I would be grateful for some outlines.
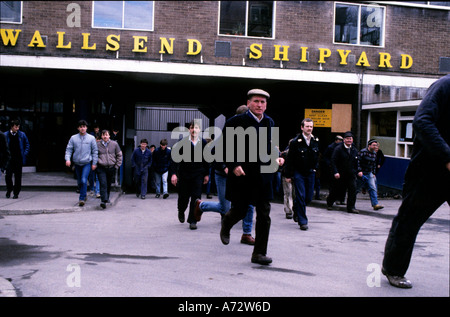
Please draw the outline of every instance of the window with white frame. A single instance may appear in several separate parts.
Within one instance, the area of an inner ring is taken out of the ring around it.
[[[220,10],[219,33],[221,35],[229,35],[255,37],[274,38],[274,1],[220,1]]]
[[[377,139],[384,154],[388,156],[403,158],[410,158],[412,153],[414,134],[412,123],[414,118],[415,112],[414,110],[393,110],[389,111],[373,111],[369,113],[369,139],[373,138]]]
[[[384,46],[384,38],[385,8],[380,6],[342,3],[335,3],[334,37],[334,43],[374,46]]]
[[[135,30],[140,30],[153,31],[154,23],[154,1],[93,1],[93,22],[92,24],[94,28],[130,29]]]
[[[19,24],[22,23],[22,1],[0,1],[0,22],[5,23],[15,23]]]

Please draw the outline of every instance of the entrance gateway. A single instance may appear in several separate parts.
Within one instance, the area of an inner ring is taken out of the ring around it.
[[[134,140],[135,147],[137,147],[141,139],[147,139],[149,146],[153,144],[158,147],[162,139],[167,139],[169,147],[172,147],[178,140],[171,138],[171,134],[174,129],[180,127],[184,127],[188,128],[189,123],[193,120],[200,120],[202,131],[212,126],[223,127],[226,119],[224,115],[220,115],[216,118],[211,120],[196,107],[183,107],[156,105],[151,105],[137,104],[135,110],[135,132]]]

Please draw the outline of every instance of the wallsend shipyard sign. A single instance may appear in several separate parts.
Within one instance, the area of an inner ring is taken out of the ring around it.
[[[366,52],[362,51],[359,55],[355,65],[362,67],[369,67],[375,62],[381,68],[393,68],[391,60],[392,56],[386,52],[378,52],[378,59],[374,61],[369,59]],[[321,64],[325,64],[328,58],[333,54],[339,54],[339,65],[347,65],[347,60],[352,50],[337,49],[334,53],[328,48],[318,48],[318,58],[317,63]],[[0,29],[0,33],[3,45],[6,46],[16,47],[18,41],[22,39],[20,35],[23,30],[17,29]],[[273,61],[289,61],[289,54],[293,49],[288,45],[273,45]],[[147,53],[149,49],[148,37],[133,35],[132,38],[133,44],[132,52],[137,53]],[[121,44],[121,35],[115,34],[110,34],[106,36],[104,46],[105,50],[113,52],[119,51]],[[159,54],[174,54],[175,38],[159,37],[160,47]],[[56,31],[58,41],[52,44],[58,49],[65,50],[72,50],[72,44],[71,39],[66,38],[66,32]],[[35,48],[46,48],[48,44],[44,43],[43,38],[39,30],[36,30],[31,38],[26,39],[28,47]],[[187,48],[186,55],[192,56],[199,55],[202,51],[202,43],[196,39],[187,39]],[[249,46],[249,51],[248,58],[254,60],[260,59],[263,55],[263,44],[258,43],[254,43]],[[98,49],[96,42],[92,43],[90,33],[81,33],[82,43],[81,50],[87,50],[94,51]],[[413,58],[407,54],[400,54],[400,63],[399,68],[403,70],[411,68],[413,64]],[[304,63],[309,63],[308,54],[310,49],[300,45],[299,50],[300,58],[297,62]]]

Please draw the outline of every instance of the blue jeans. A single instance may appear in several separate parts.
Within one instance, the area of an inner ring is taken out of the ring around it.
[[[226,185],[226,181],[227,177],[219,174],[220,173],[215,173],[215,179],[219,201],[220,202],[213,202],[205,201],[201,203],[200,208],[203,212],[218,212],[223,215],[229,210],[231,206],[231,202],[226,199],[225,197]]]
[[[86,198],[87,194],[87,183],[88,179],[91,169],[91,165],[89,162],[88,164],[82,165],[75,165],[75,170],[77,178],[77,181],[78,187],[80,191],[79,200],[83,202]]]
[[[308,221],[306,214],[306,207],[312,200],[314,192],[315,173],[311,172],[306,175],[304,175],[296,171],[293,178],[293,186],[295,194],[295,198],[293,204],[293,211],[297,214],[298,220],[299,225],[307,225]]]
[[[358,183],[357,192],[361,192],[360,191],[362,187],[366,187],[369,193],[371,201],[372,206],[378,205],[377,192],[376,176],[371,172],[367,173],[363,173],[363,174],[362,178],[358,178]]]
[[[156,190],[156,194],[160,194],[161,189],[161,181],[162,179],[163,189],[163,194],[167,194],[168,192],[168,185],[167,181],[168,175],[168,171],[162,174],[155,171],[153,173]]]
[[[142,174],[136,174],[136,170],[134,176],[134,181],[136,190],[136,194],[141,196],[145,196],[147,193],[148,170],[148,169],[149,168],[145,168],[141,173]]]
[[[254,208],[254,206],[250,205],[249,205],[247,213],[245,217],[243,218],[242,222],[243,234],[251,234],[252,230]]]
[[[97,170],[91,170],[88,179],[89,183],[89,187],[90,191],[95,192],[95,194],[99,194],[100,192],[100,188],[99,181],[98,177]]]
[[[222,175],[218,173],[215,173],[215,180],[219,201],[220,202],[213,202],[205,201],[200,204],[200,209],[204,212],[217,212],[223,215],[231,208],[231,202],[225,198],[226,185],[226,181],[227,177]],[[246,215],[243,220],[242,227],[243,225],[243,234],[251,234],[252,230],[253,218],[253,210],[254,210],[253,206],[249,206],[248,211]]]

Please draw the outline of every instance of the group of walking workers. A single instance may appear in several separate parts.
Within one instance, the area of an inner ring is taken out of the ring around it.
[[[174,149],[178,146],[182,150],[190,150],[189,155],[179,162],[172,164],[172,184],[178,188],[178,219],[182,224],[185,220],[185,212],[189,204],[189,213],[187,219],[190,229],[197,229],[197,224],[201,219],[203,213],[210,211],[220,213],[222,218],[220,236],[222,243],[228,244],[230,239],[230,229],[242,219],[244,231],[240,242],[254,245],[252,263],[268,264],[272,260],[266,255],[270,224],[270,202],[273,198],[273,174],[277,169],[267,172],[262,171],[269,164],[261,159],[251,160],[253,146],[238,149],[235,143],[233,154],[212,162],[219,199],[218,202],[201,201],[202,186],[208,182],[210,164],[204,159],[194,160],[196,151],[203,153],[208,142],[199,137],[200,125],[192,121],[189,128],[189,136],[175,144]],[[319,139],[313,136],[314,121],[306,117],[301,123],[301,132],[289,142],[288,148],[281,153],[272,141],[270,133],[275,126],[274,122],[265,112],[270,95],[266,91],[259,89],[253,89],[248,92],[247,105],[239,107],[235,116],[227,120],[223,130],[241,128],[245,131],[254,129],[256,137],[252,142],[268,149],[267,153],[276,153],[276,166],[282,166],[283,181],[290,185],[283,190],[292,190],[293,201],[290,214],[298,224],[301,230],[308,230],[308,220],[305,207],[311,202],[314,193],[316,174],[319,168],[320,153],[319,148]],[[371,160],[375,154],[370,148],[370,155],[366,155],[365,151],[358,152],[354,146],[352,136],[350,132],[344,135],[344,142],[333,151],[330,169],[334,171],[334,177],[339,184],[334,187],[339,190],[343,187],[348,189],[348,198],[349,211],[355,212],[353,200],[356,200],[356,176],[373,177],[375,160]],[[253,210],[256,210],[256,238],[251,237]],[[346,150],[348,146],[353,151],[345,157],[338,157],[342,147]],[[227,133],[222,133],[220,141],[212,144],[227,144]],[[332,188],[329,198],[330,205],[335,193]],[[377,202],[373,202],[374,207],[381,208]],[[269,133],[262,133],[265,127]],[[365,158],[360,164],[359,157]]]
[[[136,196],[145,199],[148,189],[148,181],[150,180],[156,191],[156,198],[159,198],[161,194],[161,183],[162,181],[163,195],[163,199],[167,199],[169,197],[168,188],[168,177],[171,160],[171,150],[168,146],[168,142],[165,138],[160,141],[160,147],[156,148],[153,144],[149,148],[147,139],[142,139],[140,142],[139,147],[134,150],[131,157],[131,163],[134,185],[135,183]]]
[[[66,166],[71,167],[73,162],[74,169],[77,179],[78,188],[80,192],[78,206],[84,206],[87,199],[87,184],[90,172],[95,171],[97,172],[100,188],[100,195],[101,201],[100,206],[105,210],[106,204],[110,202],[109,198],[111,190],[111,185],[118,169],[122,164],[122,152],[118,143],[110,138],[109,130],[101,130],[101,139],[97,140],[95,136],[87,133],[88,125],[84,119],[78,122],[78,133],[71,137],[67,145],[65,155]]]
[[[240,108],[244,111],[228,119],[222,131],[246,131],[242,135],[223,133],[211,145],[212,150],[207,148],[208,144],[201,136],[200,124],[194,120],[190,123],[188,136],[176,143],[172,150],[171,163],[156,170],[158,174],[167,174],[170,168],[171,182],[178,190],[178,220],[183,224],[186,220],[186,211],[189,207],[187,218],[190,229],[195,230],[204,212],[213,211],[220,213],[222,218],[219,236],[224,245],[229,245],[231,230],[236,223],[246,218],[251,226],[254,210],[256,211],[255,238],[251,238],[251,231],[245,231],[240,241],[254,246],[250,262],[267,265],[273,261],[267,254],[268,241],[271,222],[270,213],[273,196],[273,175],[281,166],[285,199],[292,202],[292,207],[285,203],[286,216],[297,221],[301,230],[308,230],[306,207],[313,199],[314,185],[320,161],[319,140],[313,135],[314,121],[307,118],[301,122],[301,132],[290,141],[287,149],[280,153],[272,138],[272,133],[276,126],[274,120],[265,113],[270,94],[260,89],[253,89],[247,92],[247,105]],[[429,89],[416,114],[413,125],[416,136],[413,154],[405,177],[404,200],[393,222],[386,244],[382,271],[392,285],[404,288],[412,287],[411,282],[404,277],[409,264],[415,239],[421,226],[444,201],[450,202],[449,190],[450,152],[449,145],[450,75],[438,81]],[[324,155],[332,180],[327,201],[328,210],[337,202],[342,202],[347,194],[347,212],[358,213],[355,207],[357,192],[365,187],[369,193],[373,210],[383,209],[377,198],[376,174],[381,164],[378,159],[380,155],[378,140],[370,139],[365,148],[358,151],[353,142],[353,133],[349,131],[330,145]],[[116,144],[108,138],[108,131],[102,131],[102,141],[96,142],[94,138],[86,134],[87,125],[85,121],[80,121],[77,135],[72,136],[66,150],[66,165],[70,167],[72,154],[78,179],[81,186],[79,204],[83,206],[86,195],[86,181],[90,169],[101,168],[102,179],[108,178],[111,170],[122,164],[122,153]],[[209,151],[217,155],[214,148],[224,144],[232,146],[232,152],[212,162],[219,198],[219,202],[205,202],[201,200],[202,186],[208,183],[211,165],[202,154]],[[145,199],[146,175],[152,163],[152,156],[146,140],[142,140],[139,147],[133,153],[134,175],[145,175],[137,196]],[[254,137],[243,150],[235,139]],[[109,196],[109,187],[102,191],[102,204]],[[164,151],[167,144],[161,143],[161,147]]]

